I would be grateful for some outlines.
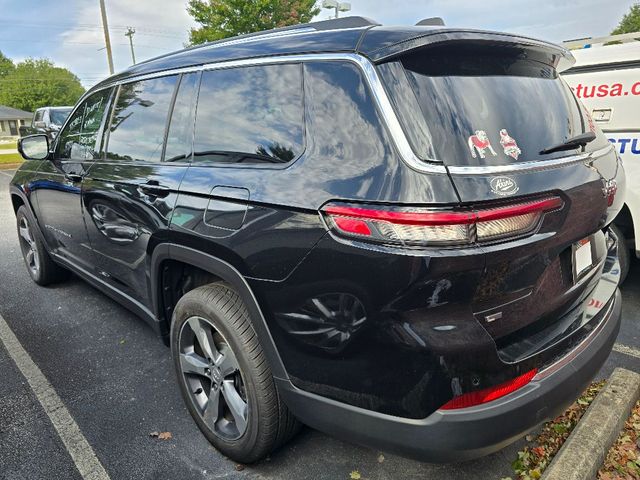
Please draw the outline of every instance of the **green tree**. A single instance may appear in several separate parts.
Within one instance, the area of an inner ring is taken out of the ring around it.
[[[28,59],[19,63],[8,73],[0,78],[0,104],[28,111],[32,111],[43,106],[50,106],[73,105],[85,91],[78,78],[67,69],[55,66],[52,62],[46,59]]]
[[[640,32],[640,3],[635,3],[637,4],[632,5],[628,13],[624,15],[618,26],[610,33],[613,35],[636,32]]]
[[[243,34],[308,22],[319,13],[319,9],[315,5],[315,0],[189,0],[186,11],[202,26],[190,29],[190,43],[193,45]]]
[[[9,73],[15,68],[12,60],[7,57],[0,51],[0,78],[3,77]]]

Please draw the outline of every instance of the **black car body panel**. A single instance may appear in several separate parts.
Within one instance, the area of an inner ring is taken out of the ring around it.
[[[624,173],[618,157],[556,75],[572,57],[560,47],[524,37],[441,27],[382,27],[363,19],[345,19],[213,43],[144,62],[108,79],[87,92],[69,118],[46,161],[26,161],[12,181],[13,205],[27,204],[53,258],[140,314],[166,339],[174,306],[180,295],[204,282],[223,280],[234,287],[245,302],[287,404],[301,420],[321,429],[432,461],[471,458],[499,449],[572,401],[603,362],[617,332],[620,316],[616,238],[606,228],[623,205]],[[490,126],[497,152],[472,142],[473,130],[482,128],[477,98],[466,100],[454,86],[460,76],[489,89],[493,82],[547,86],[560,101],[541,113],[559,120],[536,125],[546,136],[524,139],[527,101],[540,102],[536,88],[513,104],[486,95],[497,118],[509,120],[523,148],[497,142],[498,124]],[[516,235],[481,237],[475,218],[552,199],[553,207],[542,211],[531,226]],[[434,228],[434,235],[466,235],[449,242],[422,243],[409,220],[382,242],[357,232],[386,232],[384,222],[373,228],[380,212],[392,218],[426,214],[468,220]],[[496,63],[485,71],[464,72],[421,70],[434,57],[476,49]],[[531,383],[502,399],[458,410],[442,410],[452,399],[495,387],[529,372]],[[555,144],[588,129],[597,137],[591,144],[545,156],[535,139]],[[337,206],[345,211],[367,211],[374,223],[350,219],[355,235],[341,231],[329,210]],[[444,79],[449,93],[428,100],[421,87]],[[588,243],[590,263],[576,272],[575,249]],[[441,153],[435,158],[421,156],[422,146]],[[437,145],[427,143],[440,135]]]

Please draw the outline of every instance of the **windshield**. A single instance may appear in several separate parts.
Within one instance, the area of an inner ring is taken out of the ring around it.
[[[70,113],[73,108],[63,108],[65,109],[59,108],[61,109],[54,109],[50,110],[50,120],[52,124],[60,126],[62,125]]]
[[[579,149],[540,155],[541,150],[563,142],[570,138],[595,128],[570,90],[559,77],[554,67],[543,62],[544,57],[514,47],[465,45],[458,44],[410,54],[399,61],[381,65],[379,69],[415,152],[422,160],[434,160],[457,165],[500,165],[508,163],[551,159],[576,153]],[[587,149],[600,148],[607,145],[606,139],[598,131],[598,138],[589,144]]]

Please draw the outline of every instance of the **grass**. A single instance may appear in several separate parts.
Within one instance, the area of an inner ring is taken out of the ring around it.
[[[14,139],[14,141],[6,142],[0,142],[0,150],[15,150],[17,147],[17,143]]]
[[[23,162],[23,160],[22,156],[18,153],[10,153],[8,154],[0,154],[0,165],[9,164],[18,164]]]

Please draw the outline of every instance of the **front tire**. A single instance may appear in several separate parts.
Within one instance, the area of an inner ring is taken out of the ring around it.
[[[64,280],[68,277],[69,272],[54,262],[48,253],[39,235],[26,207],[24,205],[19,207],[16,213],[17,227],[20,246],[28,272],[34,282],[39,285],[44,286]]]
[[[171,349],[181,392],[190,413],[205,436],[222,453],[239,463],[251,463],[261,459],[280,446],[298,431],[299,424],[281,401],[267,360],[251,322],[248,312],[239,295],[229,286],[223,283],[216,283],[191,290],[182,297],[175,307],[171,329]]]

